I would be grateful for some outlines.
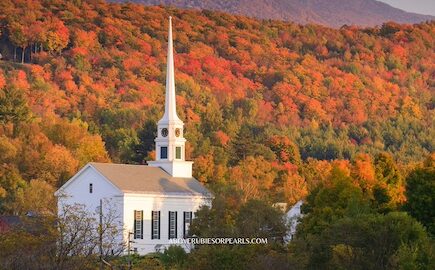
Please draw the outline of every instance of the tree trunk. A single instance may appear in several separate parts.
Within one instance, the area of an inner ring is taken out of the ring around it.
[[[21,60],[22,65],[24,62],[25,48],[27,47],[23,47],[22,49],[22,53],[21,57],[22,55]]]
[[[14,62],[16,62],[16,53],[17,47],[14,46]]]

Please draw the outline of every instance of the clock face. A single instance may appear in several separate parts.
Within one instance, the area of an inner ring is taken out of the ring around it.
[[[181,129],[180,128],[176,128],[175,131],[176,138],[177,136],[178,138],[181,134]]]
[[[164,137],[167,137],[168,135],[168,129],[167,128],[163,128],[161,131],[161,135]]]

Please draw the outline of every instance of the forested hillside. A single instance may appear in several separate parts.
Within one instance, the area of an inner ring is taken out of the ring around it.
[[[134,2],[149,5],[169,5],[182,8],[205,9],[218,11],[264,19],[271,19],[295,22],[304,24],[309,23],[313,23],[338,28],[344,25],[375,26],[389,21],[393,21],[401,23],[417,23],[435,19],[433,16],[410,13],[393,7],[380,1],[372,0],[264,0],[129,0],[108,0],[111,2]]]
[[[376,186],[385,188],[397,204],[404,200],[403,176],[433,152],[435,134],[433,128],[434,48],[435,22],[413,25],[386,24],[379,28],[344,28],[336,30],[314,25],[303,26],[277,21],[262,21],[215,12],[190,11],[130,4],[109,4],[102,1],[72,1],[54,0],[28,1],[6,0],[0,2],[0,50],[3,58],[0,62],[0,213],[22,213],[30,209],[48,209],[52,202],[38,200],[33,197],[51,193],[88,161],[106,161],[142,164],[153,157],[155,123],[163,113],[167,22],[168,15],[174,16],[174,32],[177,98],[180,118],[186,122],[187,158],[194,160],[194,171],[197,178],[214,189],[223,186],[233,186],[242,191],[244,198],[266,198],[272,202],[283,201],[294,203],[327,178],[333,168],[338,167],[369,191]],[[400,173],[399,180],[391,182],[384,179],[388,173],[384,166]]]

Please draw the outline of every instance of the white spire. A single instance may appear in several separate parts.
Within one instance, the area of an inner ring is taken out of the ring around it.
[[[174,81],[174,57],[173,52],[172,29],[171,17],[169,17],[168,51],[167,56],[167,72],[166,85],[165,108],[164,114],[157,124],[157,129],[158,133],[155,140],[156,146],[156,156],[154,161],[148,161],[149,166],[159,167],[174,177],[192,178],[192,167],[193,161],[185,161],[185,141],[183,128],[184,124],[177,115],[176,110],[175,79]]]
[[[175,80],[174,75],[174,58],[173,51],[172,28],[172,17],[169,17],[169,27],[168,40],[167,63],[166,89],[165,102],[165,109],[164,116],[160,119],[159,123],[169,123],[182,122],[177,115],[176,108]]]

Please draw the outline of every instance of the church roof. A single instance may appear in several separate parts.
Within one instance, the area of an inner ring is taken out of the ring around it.
[[[201,183],[194,178],[185,178],[173,177],[162,169],[157,167],[152,167],[144,165],[115,164],[109,163],[99,163],[91,162],[90,165],[94,168],[108,180],[122,191],[126,193],[150,193],[170,195],[184,195],[206,196],[211,197],[212,195]]]

